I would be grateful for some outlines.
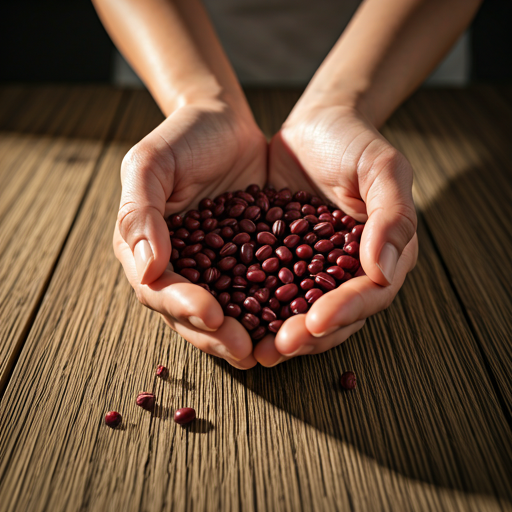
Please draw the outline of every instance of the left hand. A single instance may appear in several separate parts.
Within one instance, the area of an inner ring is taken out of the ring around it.
[[[364,325],[366,318],[388,307],[401,287],[408,272],[414,268],[418,253],[418,244],[416,232],[417,220],[412,195],[413,171],[407,159],[386,140],[361,113],[352,107],[323,105],[304,108],[299,102],[279,132],[270,143],[269,180],[278,190],[284,187],[307,190],[328,199],[359,222],[366,222],[360,245],[360,260],[366,275],[352,279],[318,299],[306,314],[293,316],[285,322],[276,336],[267,336],[256,345],[253,356],[264,366],[272,366],[298,355],[321,353],[341,343]]]

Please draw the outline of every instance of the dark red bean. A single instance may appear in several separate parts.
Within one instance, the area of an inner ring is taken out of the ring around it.
[[[336,233],[330,237],[330,241],[336,246],[343,246],[345,242],[344,236],[342,233],[338,232],[339,233]]]
[[[351,232],[351,233],[359,238],[361,237],[364,228],[364,224],[359,224],[355,226],[354,226]]]
[[[170,224],[172,228],[176,229],[182,226],[183,224],[183,219],[180,215],[176,214],[174,214],[170,216],[169,220],[169,224]]]
[[[196,419],[196,411],[192,408],[182,408],[175,411],[174,416],[174,421],[180,425],[184,425],[189,423]]]
[[[249,242],[251,238],[249,234],[245,232],[243,232],[236,234],[231,241],[237,245],[242,245]]]
[[[332,277],[328,274],[324,272],[321,272],[315,276],[315,283],[325,290],[330,291],[336,288],[336,283],[333,277]]]
[[[322,214],[318,216],[319,223],[320,222],[329,222],[334,225],[334,218],[328,213],[322,213]]]
[[[217,280],[220,276],[220,272],[217,268],[213,267],[211,267],[206,269],[203,273],[203,279],[206,283],[210,284]]]
[[[207,209],[201,211],[201,220],[205,220],[213,217],[213,213],[211,210]]]
[[[256,226],[253,221],[252,221],[248,219],[242,219],[238,224],[239,227],[241,232],[249,233],[254,233],[256,230]]]
[[[261,310],[261,306],[259,302],[253,297],[250,297],[246,298],[243,304],[245,309],[251,313],[257,315]]]
[[[203,241],[205,237],[205,234],[203,230],[197,229],[197,230],[191,233],[189,238],[187,239],[187,243],[191,244],[195,244],[199,243]]]
[[[319,260],[323,263],[325,263],[325,256],[321,254],[315,254],[312,259],[313,260]]]
[[[345,215],[341,220],[342,224],[349,230],[352,230],[355,225],[356,225],[356,221],[350,216],[349,215]]]
[[[269,199],[265,193],[261,192],[259,194],[258,192],[255,202],[255,204],[260,207],[262,211],[266,212],[269,210],[270,204]]]
[[[244,243],[241,247],[240,252],[240,258],[243,263],[247,265],[251,263],[253,259],[254,255],[254,251],[252,246],[248,243]]]
[[[199,253],[194,256],[194,258],[198,267],[202,269],[205,269],[211,267],[211,261],[205,254]]]
[[[253,197],[254,197],[260,192],[260,188],[259,185],[255,184],[251,184],[246,188],[246,192],[252,196]]]
[[[247,208],[244,213],[244,218],[252,221],[256,221],[260,218],[261,214],[261,209],[259,206],[253,205]]]
[[[260,288],[260,286],[256,284],[254,284],[249,288],[248,293],[249,296],[253,296]]]
[[[260,322],[259,318],[253,314],[251,313],[246,313],[242,318],[241,322],[248,331],[255,329],[259,326]]]
[[[208,248],[203,248],[202,253],[206,255],[211,261],[214,261],[216,257],[216,253],[212,250]]]
[[[286,229],[286,225],[284,221],[280,220],[276,220],[273,224],[272,229],[273,234],[277,237],[282,237],[284,234]]]
[[[270,226],[267,224],[263,222],[258,222],[258,224],[256,226],[256,230],[258,233],[263,232],[270,232],[271,230]]]
[[[301,239],[299,235],[295,234],[293,234],[286,237],[283,242],[286,247],[290,248],[290,249],[295,247],[299,244]]]
[[[304,220],[306,220],[309,224],[313,225],[313,226],[318,224],[319,220],[315,215],[306,215],[305,217],[304,215]]]
[[[297,234],[299,235],[305,233],[309,229],[309,225],[307,221],[303,219],[297,219],[299,220],[294,220],[290,225],[290,230],[292,234]]]
[[[275,204],[278,204],[279,206],[283,206],[290,202],[292,198],[292,194],[290,190],[291,189],[285,188],[278,192],[274,200]]]
[[[187,211],[185,215],[185,218],[191,218],[197,220],[201,219],[200,218],[200,212],[197,210],[192,210],[194,209]]]
[[[287,264],[291,262],[293,258],[293,256],[289,249],[285,246],[280,246],[275,251],[277,256],[282,263],[286,265]]]
[[[223,292],[218,295],[217,299],[223,308],[227,306],[227,305],[231,300],[231,295],[227,292]]]
[[[204,283],[197,283],[197,285],[201,287],[206,290],[206,291],[211,292],[211,290],[208,284]]]
[[[251,337],[252,340],[257,341],[261,339],[265,336],[267,332],[267,328],[263,326],[260,326],[254,330],[250,333]]]
[[[301,206],[300,202],[295,201],[291,201],[293,202],[290,202],[286,205],[285,210],[286,211],[294,210],[299,211],[301,210]]]
[[[183,228],[180,228],[174,232],[174,238],[177,238],[185,241],[190,235],[189,231],[187,229]]]
[[[230,208],[228,212],[229,217],[237,218],[239,217],[245,212],[246,206],[242,204],[236,204]]]
[[[285,320],[291,317],[292,315],[292,313],[289,305],[284,305],[286,306],[282,306],[280,311],[279,313],[279,317],[283,320]]]
[[[237,224],[237,220],[234,218],[227,218],[218,223],[220,227],[229,227],[234,228]]]
[[[272,311],[277,312],[280,310],[281,306],[278,300],[274,297],[271,297],[268,302],[268,306]]]
[[[220,257],[230,256],[235,255],[238,250],[238,249],[237,245],[231,242],[228,242],[223,246],[219,252]]]
[[[335,279],[339,280],[343,279],[344,275],[344,270],[340,267],[336,265],[337,266],[332,266],[326,269],[326,272],[330,275],[334,277]]]
[[[170,260],[172,262],[176,260],[180,257],[179,252],[176,248],[172,248]]]
[[[308,202],[311,196],[312,195],[305,191],[299,191],[294,194],[293,199],[303,204]]]
[[[351,256],[347,255],[342,255],[336,260],[336,264],[343,269],[350,272],[355,272],[359,265],[359,261]]]
[[[226,272],[232,269],[237,263],[237,259],[231,256],[229,256],[222,259],[217,263],[217,267],[223,272]]]
[[[187,257],[183,258],[181,258],[177,260],[174,264],[175,268],[181,269],[186,268],[192,268],[197,266],[197,262],[194,259]]]
[[[202,226],[203,230],[207,232],[210,232],[217,228],[218,224],[218,220],[214,218],[210,218],[212,219],[207,219],[203,221]]]
[[[233,279],[233,285],[232,283],[233,288],[238,289],[244,289],[248,286],[248,282],[247,281],[243,276],[235,276]]]
[[[301,258],[299,259],[307,260],[311,258],[313,254],[313,250],[311,246],[306,244],[305,244],[298,246],[295,252],[296,252],[297,257]]]
[[[178,238],[171,238],[171,245],[178,250],[182,250],[183,249],[186,247],[186,243],[182,240]]]
[[[291,222],[301,218],[302,216],[300,212],[295,210],[293,210],[286,212],[284,215],[284,220],[288,222]]]
[[[325,253],[333,250],[334,246],[330,240],[327,240],[323,239],[325,240],[320,240],[314,245],[314,249],[319,252]]]
[[[261,232],[257,234],[257,242],[263,245],[267,245],[271,246],[275,244],[277,240],[276,238],[272,233],[268,232]]]
[[[232,294],[232,302],[238,304],[243,303],[243,302],[246,298],[247,297],[245,293],[240,291],[234,291]]]
[[[200,221],[195,219],[191,217],[187,217],[184,222],[184,227],[190,231],[197,230],[201,225]]]
[[[292,272],[287,268],[283,268],[279,271],[278,276],[281,281],[286,284],[291,283],[294,281],[294,276]]]
[[[218,204],[214,207],[213,211],[214,217],[218,217],[222,215],[225,209],[224,204]]]
[[[332,212],[332,214],[333,218],[337,221],[340,221],[341,223],[341,219],[345,216],[345,213],[342,211],[338,209],[337,209]]]
[[[303,237],[303,242],[309,245],[313,245],[317,242],[318,238],[314,232],[307,232]]]
[[[309,290],[314,287],[314,280],[307,278],[308,279],[304,279],[300,284],[301,289],[306,291]]]
[[[185,247],[181,253],[181,257],[187,258],[192,257],[201,251],[203,247],[202,244],[198,243]]]
[[[313,288],[306,292],[305,297],[309,304],[312,304],[317,300],[323,295],[323,293],[320,289],[316,288]]]
[[[265,281],[264,285],[265,287],[270,289],[271,290],[277,287],[277,286],[279,282],[276,276],[268,276]]]
[[[262,264],[262,268],[265,272],[269,273],[273,273],[277,271],[279,267],[279,260],[277,257],[273,257],[265,260]]]
[[[301,277],[306,272],[307,268],[307,263],[303,260],[295,263],[293,268],[295,276]]]
[[[277,206],[270,208],[267,212],[265,218],[266,221],[272,223],[282,218],[283,216],[283,209],[278,206]]]
[[[264,287],[265,288],[261,288],[254,293],[254,297],[258,302],[262,304],[266,303],[269,299],[270,294],[270,290],[269,289]]]
[[[183,268],[180,272],[181,275],[193,283],[197,283],[199,280],[200,276],[200,272],[197,270],[193,268]]]
[[[232,275],[235,276],[244,276],[247,270],[247,268],[245,265],[238,263],[240,264],[235,265],[235,266],[232,270]]]
[[[250,265],[247,270],[250,271],[257,270],[261,270],[261,265],[260,263],[257,263]]]
[[[270,322],[268,326],[269,331],[274,332],[272,333],[277,333],[284,322],[283,320],[275,320],[271,322]]]
[[[105,424],[110,427],[114,429],[120,425],[122,421],[122,417],[121,414],[116,411],[109,411],[105,416]]]
[[[274,311],[272,311],[269,307],[265,307],[262,309],[261,316],[262,320],[269,322],[269,323],[275,321],[277,317]]]
[[[345,237],[345,244],[347,244],[354,241],[359,241],[360,237],[355,234],[351,232],[347,233],[346,232],[344,239]]]
[[[221,275],[221,276],[214,284],[214,288],[219,291],[226,290],[230,286],[232,281],[231,277],[230,277],[226,275]]]
[[[329,213],[329,209],[327,205],[324,204],[317,207],[316,212],[319,215],[323,213]]]
[[[351,256],[355,256],[359,254],[359,243],[355,241],[353,241],[344,245],[343,249],[347,254]]]
[[[254,283],[259,283],[264,282],[266,278],[266,273],[262,270],[249,270],[246,275],[247,280]]]
[[[290,284],[286,284],[282,286],[275,291],[275,297],[281,302],[288,302],[292,300],[296,296],[298,292],[298,286],[292,283]]]
[[[295,298],[290,304],[290,308],[293,314],[300,314],[305,313],[308,309],[308,305],[305,299],[303,298]]]
[[[246,202],[250,204],[254,203],[255,200],[253,195],[250,192],[246,191],[240,191],[236,193],[237,197],[242,199],[246,201]]]
[[[312,206],[317,207],[323,204],[323,200],[317,196],[312,196],[309,202]]]
[[[339,257],[343,255],[344,253],[344,251],[340,249],[334,249],[328,254],[327,259],[327,261],[331,263],[335,263]]]
[[[350,273],[346,271],[345,272],[345,276],[344,274],[343,282],[345,282],[353,278],[354,276]]]
[[[199,203],[199,208],[200,210],[211,209],[213,206],[214,208],[214,202],[209,198],[203,198]]]
[[[316,210],[313,206],[308,204],[304,204],[301,209],[301,211],[305,216],[308,215],[314,215],[316,214]]]
[[[312,260],[312,261],[308,266],[308,270],[311,274],[315,275],[322,271],[324,266],[323,264],[324,263],[319,260]]]
[[[220,249],[224,244],[224,240],[218,235],[211,232],[205,236],[205,242],[206,244],[214,249]]]
[[[320,223],[315,225],[313,229],[314,229],[315,234],[321,238],[327,238],[331,237],[334,233],[334,229],[332,224],[328,222],[322,222]]]
[[[231,239],[234,235],[235,234],[233,229],[231,227],[227,226],[226,226],[221,229],[220,235],[224,240]]]
[[[352,390],[356,387],[357,383],[355,374],[352,371],[348,371],[343,373],[340,379],[340,383],[343,388],[347,390]]]

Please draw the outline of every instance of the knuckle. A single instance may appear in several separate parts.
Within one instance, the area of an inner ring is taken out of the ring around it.
[[[401,203],[396,206],[395,213],[399,221],[397,226],[404,240],[408,241],[412,239],[417,229],[417,216],[416,211],[413,205],[405,203]]]

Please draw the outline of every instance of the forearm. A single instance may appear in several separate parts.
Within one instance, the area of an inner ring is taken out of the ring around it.
[[[248,109],[240,85],[218,40],[200,0],[92,0],[103,23],[115,43],[145,83],[164,113],[168,115],[178,107],[191,102],[211,99],[224,101],[238,109]]]
[[[479,7],[481,0],[365,0],[348,26],[315,75],[305,92],[302,102],[315,104],[329,102],[357,107],[378,128],[400,104],[415,90],[435,67],[468,25]]]

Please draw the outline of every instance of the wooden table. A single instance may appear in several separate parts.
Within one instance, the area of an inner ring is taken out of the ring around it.
[[[512,89],[482,86],[464,90],[421,90],[395,114],[383,130],[388,140],[406,154],[415,169],[414,196],[419,210],[420,259],[391,307],[370,319],[348,342],[323,355],[299,358],[269,370],[259,366],[245,373],[195,349],[167,328],[155,313],[139,305],[111,248],[112,231],[120,197],[119,166],[126,151],[163,119],[148,93],[101,87],[11,86],[0,89],[0,510],[13,511],[309,511],[512,511],[512,174]],[[249,91],[249,97],[259,124],[268,136],[276,131],[299,94],[291,91]],[[195,406],[200,419],[189,429],[180,428],[171,418],[179,406]],[[137,408],[134,398],[140,390],[155,390],[159,404],[153,415]],[[358,372],[358,389],[351,393],[339,390],[337,379],[346,368]],[[123,413],[124,427],[113,431],[103,424],[104,413],[112,408]],[[171,367],[168,382],[154,377],[157,363]]]

